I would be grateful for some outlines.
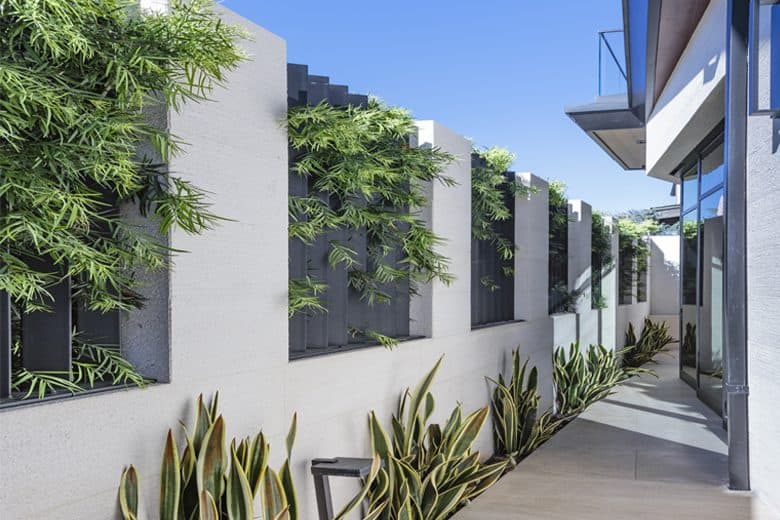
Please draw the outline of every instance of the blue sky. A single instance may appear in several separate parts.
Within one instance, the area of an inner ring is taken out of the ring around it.
[[[501,145],[516,153],[515,171],[531,171],[542,178],[566,181],[570,198],[582,198],[598,209],[611,212],[671,203],[669,183],[647,178],[643,172],[624,172],[563,113],[564,106],[589,102],[596,94],[598,71],[597,31],[622,27],[621,0],[496,0],[486,1],[404,0],[384,1],[358,0],[321,1],[299,0],[225,0],[224,5],[287,40],[289,62],[309,64],[311,73],[330,76],[333,83],[347,84],[353,92],[374,94],[391,104],[406,107],[419,119],[435,119],[482,146]]]

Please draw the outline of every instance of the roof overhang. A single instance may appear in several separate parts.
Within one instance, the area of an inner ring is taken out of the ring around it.
[[[598,97],[593,103],[565,108],[565,113],[611,157],[626,170],[639,170],[645,167],[645,129],[643,123],[629,106],[627,94],[622,95]]]

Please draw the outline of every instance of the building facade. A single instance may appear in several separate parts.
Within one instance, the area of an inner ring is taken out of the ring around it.
[[[780,68],[774,66],[780,56],[780,6],[765,0],[623,0],[624,24],[620,44],[612,44],[600,66],[622,78],[622,93],[600,92],[594,103],[566,108],[569,117],[626,170],[643,170],[647,175],[672,184],[680,202],[680,290],[679,295],[680,377],[695,389],[700,399],[722,416],[728,435],[731,489],[752,489],[776,506],[780,505],[780,418],[771,403],[779,390],[780,351],[776,346],[780,325],[775,318],[777,297],[771,289],[776,273],[778,227],[774,221],[780,159],[777,150],[777,120],[773,118]]]

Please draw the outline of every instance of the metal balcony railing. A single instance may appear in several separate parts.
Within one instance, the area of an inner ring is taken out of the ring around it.
[[[623,30],[608,30],[598,32],[599,51],[598,56],[599,67],[598,90],[598,96],[609,96],[627,93],[627,86],[626,61]]]

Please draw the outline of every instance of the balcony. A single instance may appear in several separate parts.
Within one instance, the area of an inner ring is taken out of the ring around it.
[[[628,36],[624,30],[607,30],[598,32],[598,49],[597,94],[592,102],[586,104],[567,107],[564,112],[611,157],[626,170],[643,169],[645,164],[645,134],[644,123],[636,107],[632,106],[630,95],[631,90],[630,57],[626,43]]]
[[[623,30],[607,30],[598,32],[599,53],[598,58],[599,73],[598,80],[598,97],[626,96],[628,90],[626,68],[626,60]]]

